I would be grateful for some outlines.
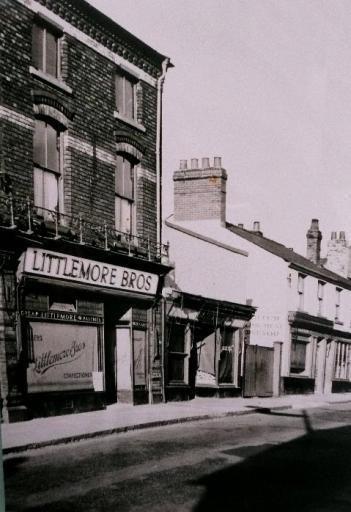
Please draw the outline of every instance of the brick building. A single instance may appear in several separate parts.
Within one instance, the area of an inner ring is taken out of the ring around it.
[[[26,417],[91,409],[118,400],[139,403],[163,399],[160,360],[162,334],[158,301],[167,267],[167,249],[161,241],[161,200],[162,87],[170,61],[125,30],[83,0],[2,0],[0,7],[1,65],[0,100],[0,255],[1,271],[0,294],[0,379],[3,420],[12,421]]]

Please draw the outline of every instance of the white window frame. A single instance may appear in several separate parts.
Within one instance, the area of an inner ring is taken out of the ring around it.
[[[36,122],[43,122],[47,125],[49,125],[56,131],[57,137],[57,143],[59,146],[59,156],[58,169],[54,170],[33,161],[33,174],[34,196],[34,204],[37,209],[37,213],[47,219],[52,219],[52,211],[63,215],[64,211],[64,192],[63,185],[64,137],[64,131],[60,130],[55,123],[50,122],[50,120],[36,119]],[[46,207],[45,200],[48,196],[45,192],[45,184],[42,188],[42,196],[40,200],[36,194],[37,187],[35,182],[39,175],[41,171],[43,183],[45,179],[45,175],[55,176],[57,185],[56,195],[57,193],[57,207],[53,209]],[[45,144],[45,151],[47,151],[47,140],[42,142]]]
[[[127,156],[129,155],[122,155],[118,154],[116,160],[115,173],[119,172],[118,171],[118,162],[117,158],[120,157],[129,162],[132,168],[133,177],[132,190],[132,198],[128,197],[129,196],[123,194],[123,191],[117,191],[115,185],[115,229],[120,233],[126,234],[135,237],[136,235],[136,186],[137,166],[132,159]],[[126,229],[127,230],[123,229],[123,221],[121,213],[122,211],[123,203],[129,204],[131,220],[130,221],[130,230]],[[118,207],[120,211],[118,216],[117,213]],[[116,181],[116,175],[115,178]]]

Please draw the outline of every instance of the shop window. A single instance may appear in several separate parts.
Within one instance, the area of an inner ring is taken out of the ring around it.
[[[309,333],[305,333],[299,330],[293,330],[292,335],[291,342],[290,365],[290,372],[294,374],[300,374],[310,376],[312,369],[312,358],[313,344]]]
[[[335,362],[334,373],[334,377],[338,379],[350,380],[351,376],[351,367],[350,363],[351,355],[351,344],[344,342],[336,342]]]
[[[45,121],[36,119],[33,141],[34,179],[34,202],[37,207],[41,209],[41,213],[45,214],[45,211],[54,211],[58,212],[62,211],[62,180],[61,169],[62,165],[61,150],[61,138],[62,134],[56,127]]]
[[[60,76],[60,38],[61,34],[55,29],[43,23],[44,24],[34,24],[32,31],[32,62],[34,67],[42,72],[57,78]]]
[[[323,314],[323,307],[324,293],[324,289],[325,283],[320,281],[318,281],[318,292],[317,290],[318,296],[318,315],[322,316]]]
[[[168,379],[170,383],[175,382],[187,383],[188,379],[187,372],[187,359],[186,345],[187,347],[186,336],[187,332],[186,325],[182,324],[170,323],[168,329],[169,329],[168,336],[169,340],[168,359]]]
[[[220,335],[220,352],[218,372],[218,384],[234,384],[235,377],[236,373],[236,360],[235,331],[232,329],[228,329],[222,328]]]
[[[298,277],[298,285],[297,283],[298,289],[298,308],[299,310],[303,310],[304,308],[304,303],[305,283],[305,276],[301,274],[299,274]]]
[[[115,180],[115,226],[117,231],[134,235],[135,233],[135,167],[130,159],[121,155],[117,155],[116,161]]]
[[[121,116],[131,120],[135,120],[136,116],[136,79],[120,71],[116,73],[115,80],[115,87],[116,107],[117,111]]]

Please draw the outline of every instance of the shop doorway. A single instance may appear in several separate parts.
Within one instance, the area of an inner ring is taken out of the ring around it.
[[[255,397],[253,396],[266,397],[273,396],[273,372],[274,350],[273,348],[263,347],[256,345],[246,345],[245,351],[244,370],[243,382],[244,380],[243,393],[243,397]]]

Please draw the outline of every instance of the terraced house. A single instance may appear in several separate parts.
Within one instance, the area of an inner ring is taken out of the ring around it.
[[[167,267],[167,248],[161,241],[161,166],[162,90],[170,60],[145,44],[83,0],[2,0],[0,7],[1,65],[0,114],[1,125],[0,224],[0,382],[3,421],[14,421],[30,417],[79,411],[102,407],[114,401],[137,403],[162,400],[161,327],[158,301]]]

